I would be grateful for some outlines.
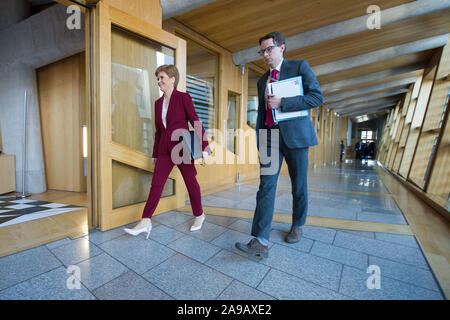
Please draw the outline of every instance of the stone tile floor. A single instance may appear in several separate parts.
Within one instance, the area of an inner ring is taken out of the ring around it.
[[[247,219],[208,215],[202,230],[189,232],[192,215],[184,212],[170,211],[153,217],[153,229],[147,241],[144,234],[134,237],[125,234],[122,227],[104,232],[94,230],[87,236],[75,240],[65,239],[0,258],[0,299],[102,299],[208,300],[217,299],[223,300],[322,299],[328,300],[405,299],[445,299],[414,236],[344,230],[304,225],[301,241],[295,244],[284,243],[283,236],[289,230],[290,224],[274,222],[272,226],[269,258],[265,259],[250,257],[234,248],[235,241],[246,242],[250,240],[251,220]],[[406,224],[405,220],[388,219],[384,216],[404,217],[391,197],[314,191],[310,193],[310,213],[315,204],[320,209],[319,216],[373,221],[380,220]],[[328,168],[312,172],[309,181],[340,177],[344,179],[366,181],[357,188],[351,186],[351,191],[388,193],[374,170],[368,169],[366,173],[349,168],[345,169]],[[205,205],[235,208],[251,208],[257,186],[243,184],[239,191],[234,188],[203,197]],[[289,178],[280,176],[279,186],[290,185]],[[282,209],[288,199],[279,199],[278,207]],[[345,205],[350,202],[356,210],[352,211]],[[333,187],[347,190],[345,184]],[[278,195],[287,198],[289,192]],[[284,206],[287,215],[290,210]]]

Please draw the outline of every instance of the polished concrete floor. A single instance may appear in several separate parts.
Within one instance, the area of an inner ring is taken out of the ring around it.
[[[153,217],[153,229],[147,241],[143,234],[133,238],[119,228],[105,232],[93,231],[87,236],[75,240],[65,239],[0,258],[0,299],[185,299],[189,300],[210,299],[255,299],[259,300],[274,299],[395,299],[445,299],[414,235],[359,231],[308,225],[304,225],[302,239],[296,244],[284,243],[283,236],[290,227],[288,223],[274,222],[272,226],[269,257],[265,259],[250,257],[234,248],[235,241],[246,242],[250,239],[251,219],[229,216],[209,215],[201,231],[189,232],[193,214],[188,212],[172,211]],[[309,216],[344,221],[374,222],[389,225],[407,226],[407,221],[377,173],[375,162],[365,163],[346,163],[339,166],[311,170],[309,174]],[[254,210],[258,182],[254,180],[217,193],[203,196],[203,206],[226,208],[231,212],[239,209]],[[287,215],[291,213],[290,177],[280,176],[274,212]]]

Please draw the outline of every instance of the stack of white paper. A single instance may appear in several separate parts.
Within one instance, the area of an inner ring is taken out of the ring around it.
[[[268,85],[268,90],[269,94],[277,95],[283,98],[292,97],[296,96],[301,95],[303,96],[303,92],[302,77],[300,76],[295,77],[270,83]],[[288,120],[298,117],[308,116],[309,114],[307,110],[298,111],[292,112],[282,112],[280,108],[272,110],[274,121],[277,122]]]

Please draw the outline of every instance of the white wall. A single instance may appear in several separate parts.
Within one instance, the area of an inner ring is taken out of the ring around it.
[[[23,16],[24,12],[30,12],[24,7],[29,6],[26,0],[1,0],[1,15],[9,14],[17,16],[8,19],[10,26],[1,25],[0,36],[0,94],[0,127],[3,143],[3,153],[8,154],[14,154],[16,161],[16,181],[17,191],[23,191],[22,181],[24,101],[24,93],[27,89],[28,110],[27,115],[27,152],[25,170],[25,192],[36,193],[46,192],[46,187],[38,99],[38,94],[35,69],[83,51],[85,47],[84,15],[82,15],[81,30],[69,30],[66,26],[66,21],[69,16],[66,12],[66,7],[58,4],[28,18]],[[18,8],[19,2],[24,8]]]

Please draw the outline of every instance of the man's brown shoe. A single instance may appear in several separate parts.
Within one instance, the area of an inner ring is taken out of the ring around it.
[[[288,243],[295,243],[299,241],[302,233],[300,227],[292,225],[290,232],[286,235],[285,240]]]
[[[260,243],[256,238],[252,238],[248,244],[238,243],[240,242],[235,243],[236,248],[246,253],[251,254],[256,256],[260,256],[267,259],[269,250],[268,246],[265,246]]]

